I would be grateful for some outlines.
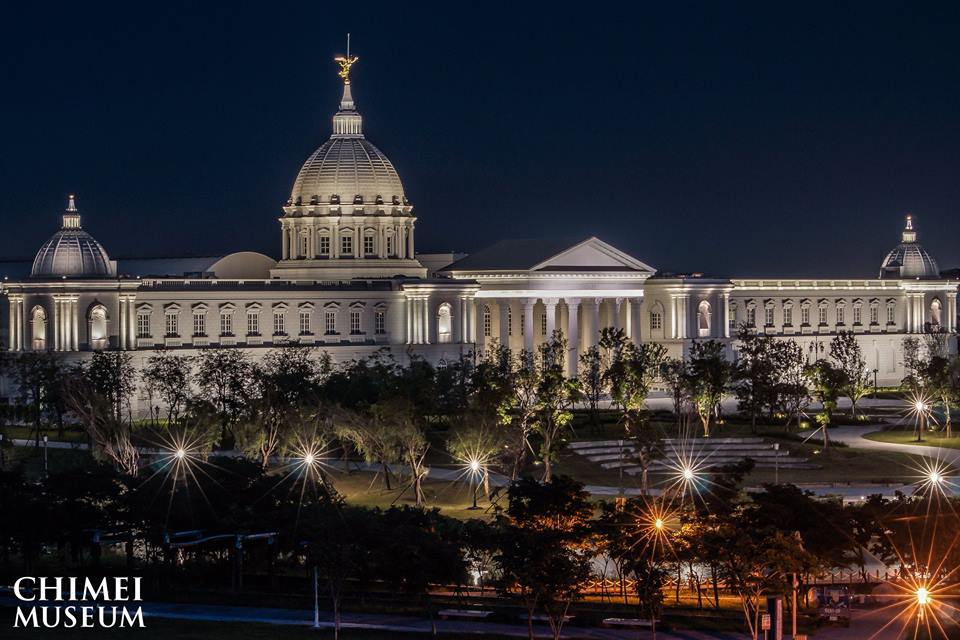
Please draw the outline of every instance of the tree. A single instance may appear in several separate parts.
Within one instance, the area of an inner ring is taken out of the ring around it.
[[[29,406],[35,433],[36,443],[39,448],[40,435],[44,416],[52,406],[61,406],[63,396],[62,381],[65,371],[58,356],[54,352],[42,351],[19,353],[12,361],[10,368],[12,379],[16,387],[20,401]],[[62,432],[62,411],[57,411],[58,425]]]
[[[86,368],[86,376],[96,392],[109,404],[118,423],[123,421],[125,408],[129,419],[130,400],[136,387],[137,372],[130,354],[122,352],[95,351]]]
[[[482,482],[487,499],[490,500],[489,466],[495,460],[497,455],[507,444],[502,431],[490,415],[482,413],[470,412],[463,415],[454,423],[447,440],[447,449],[457,462],[465,466],[469,473],[479,473],[479,477],[472,478],[473,482]],[[479,466],[479,471],[473,472],[472,466],[474,462]]]
[[[823,413],[818,415],[817,419],[823,432],[823,441],[825,451],[829,446],[829,439],[828,428],[832,421],[832,416],[845,381],[844,373],[827,360],[821,359],[806,367],[806,375],[811,384],[811,395],[823,406]]]
[[[151,392],[151,396],[155,393],[165,405],[167,410],[167,426],[173,426],[179,418],[181,410],[186,404],[190,396],[192,361],[191,357],[178,355],[158,349],[154,354],[148,358],[146,367],[141,372],[142,381]]]
[[[578,375],[585,400],[588,406],[591,424],[595,429],[598,425],[599,403],[605,391],[603,369],[599,347],[595,345],[590,347],[579,356],[579,367]]]
[[[629,434],[636,434],[642,422],[641,415],[652,384],[660,373],[667,351],[662,345],[653,343],[636,344],[627,340],[622,329],[607,329],[601,331],[601,344],[612,353],[609,364],[604,373],[604,380],[610,391],[612,402],[621,410],[621,421]]]
[[[543,482],[550,482],[552,478],[552,465],[559,448],[559,442],[568,429],[573,417],[571,409],[581,393],[577,379],[571,379],[566,377],[564,360],[567,348],[562,332],[556,331],[549,341],[541,345],[539,352],[539,373],[536,394],[534,429],[542,438],[540,457],[544,465]]]
[[[757,419],[761,413],[775,403],[778,365],[775,355],[777,340],[771,336],[758,334],[744,326],[740,329],[739,337],[738,359],[734,376],[736,393],[739,409],[750,416],[752,434],[757,432]]]
[[[335,408],[333,416],[335,433],[341,441],[351,444],[360,454],[366,463],[378,465],[384,476],[384,486],[388,491],[392,489],[390,465],[399,461],[404,456],[398,445],[395,418],[386,404],[376,403],[364,409],[352,409],[340,406]]]
[[[684,398],[686,389],[687,371],[687,364],[684,360],[675,358],[667,358],[661,363],[660,370],[660,379],[665,384],[669,391],[673,402],[673,409],[679,435],[682,419]]]
[[[692,344],[686,380],[686,384],[691,402],[701,422],[705,437],[710,437],[716,409],[731,379],[731,367],[725,356],[725,347],[720,341],[708,340],[706,341],[696,341]]]
[[[547,483],[539,483],[531,479],[522,479],[513,483],[508,491],[508,508],[498,518],[500,552],[495,559],[500,572],[497,588],[502,595],[520,600],[527,611],[528,637],[534,639],[533,616],[538,608],[543,608],[555,640],[560,638],[565,618],[572,602],[578,595],[582,585],[589,576],[592,551],[590,529],[591,505],[582,485],[566,477],[560,476]]]
[[[776,408],[785,416],[785,426],[789,428],[790,423],[795,420],[798,428],[801,415],[809,400],[808,379],[806,374],[805,359],[802,347],[793,340],[778,341],[774,349],[774,356],[776,376],[775,387]]]
[[[220,445],[228,448],[233,446],[231,428],[240,416],[250,397],[254,368],[247,355],[239,349],[210,349],[201,351],[197,361],[196,382],[202,394],[212,405],[219,419],[221,428]]]
[[[851,414],[855,419],[857,403],[870,389],[869,372],[858,340],[852,331],[838,333],[830,342],[830,357],[837,363],[837,367],[842,374],[841,392],[851,400],[852,406]]]

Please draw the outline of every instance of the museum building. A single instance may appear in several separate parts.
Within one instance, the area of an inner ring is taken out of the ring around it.
[[[158,348],[189,351],[217,346],[244,349],[257,359],[271,347],[292,342],[317,346],[339,362],[365,357],[386,346],[400,362],[415,354],[438,364],[500,344],[531,351],[560,329],[569,340],[568,370],[575,375],[579,354],[597,342],[602,327],[621,327],[633,341],[663,343],[675,357],[684,354],[695,339],[727,341],[733,356],[738,328],[797,340],[811,359],[826,356],[830,337],[841,331],[854,331],[880,384],[898,384],[903,376],[903,338],[931,331],[956,331],[958,280],[941,277],[936,261],[920,244],[909,215],[899,243],[884,258],[876,276],[868,278],[725,279],[665,274],[593,236],[574,243],[544,239],[503,241],[470,255],[416,253],[414,207],[392,162],[363,134],[363,120],[354,102],[348,70],[356,58],[340,58],[343,96],[332,122],[332,134],[303,164],[280,216],[280,261],[253,251],[206,258],[116,261],[82,225],[76,199],[71,195],[59,229],[40,248],[28,271],[2,281],[5,323],[0,334],[5,349],[15,352],[49,350],[80,359],[100,349],[129,350],[140,365]]]

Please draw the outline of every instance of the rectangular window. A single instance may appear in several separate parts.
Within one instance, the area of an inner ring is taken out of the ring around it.
[[[259,321],[259,312],[247,312],[247,334],[255,336],[260,334]]]
[[[361,312],[358,310],[351,310],[350,315],[350,334],[361,334]]]
[[[319,236],[319,255],[326,256],[330,255],[330,236]]]
[[[169,337],[175,337],[179,335],[178,321],[179,315],[176,313],[167,313],[165,316],[165,335]]]
[[[737,330],[737,320],[735,311],[731,311],[728,322],[729,329],[733,330]]]
[[[150,338],[150,315],[146,313],[141,313],[137,315],[137,338]]]
[[[374,236],[364,236],[364,255],[369,256],[374,255],[375,251],[374,242]]]
[[[353,251],[352,241],[353,239],[352,235],[346,235],[341,238],[341,255],[351,255]]]
[[[307,311],[299,311],[299,331],[300,335],[308,335],[311,333],[310,328],[310,313]]]
[[[375,333],[381,335],[386,333],[385,328],[385,311],[377,311],[375,314]]]
[[[658,330],[662,329],[662,314],[658,312],[653,312],[650,316],[650,326],[651,330]]]
[[[786,307],[783,312],[784,314],[784,325],[788,326],[792,326],[792,307]]]
[[[827,325],[827,309],[824,305],[819,308],[819,325]]]
[[[387,253],[388,257],[392,257],[395,253],[394,246],[394,236],[387,236]]]
[[[273,335],[285,335],[285,314],[281,311],[275,311],[273,314]]]
[[[205,324],[206,314],[201,312],[193,313],[193,336],[206,336],[206,326]]]
[[[492,315],[488,307],[485,306],[483,310],[483,333],[484,337],[491,337],[492,333]]]
[[[540,330],[541,336],[547,336],[547,328],[548,323],[547,322],[548,318],[546,312],[541,317]]]
[[[872,326],[878,324],[878,319],[879,315],[877,306],[871,306],[870,311],[870,322]]]
[[[837,307],[836,312],[836,323],[843,326],[845,318],[845,311],[844,307]]]
[[[324,330],[326,335],[336,334],[336,311],[326,311],[324,317]]]
[[[858,306],[854,306],[853,311],[853,324],[858,325],[862,323],[862,309]]]
[[[222,312],[220,315],[220,335],[227,336],[233,335],[233,328],[232,324],[233,316],[232,312]]]
[[[747,309],[747,314],[746,323],[748,327],[756,327],[756,309],[751,307]]]
[[[892,305],[887,305],[887,324],[892,325],[896,323],[895,316],[895,307]]]
[[[801,307],[801,325],[810,325],[810,311],[809,307]]]
[[[773,326],[774,322],[774,310],[771,306],[765,309],[765,326]]]

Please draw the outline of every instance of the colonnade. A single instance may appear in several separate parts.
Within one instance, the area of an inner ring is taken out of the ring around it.
[[[343,258],[412,259],[414,255],[414,223],[408,219],[385,218],[372,224],[363,217],[354,220],[337,218],[323,218],[322,224],[309,217],[302,222],[285,224],[282,229],[282,260],[300,259],[339,259]],[[372,228],[374,232],[374,252],[368,256],[364,250],[364,239]],[[350,237],[351,252],[342,254],[342,241],[343,237]],[[321,252],[320,237],[329,238],[329,247]],[[388,248],[388,238],[393,238],[393,246]],[[302,243],[305,238],[306,246]]]
[[[568,352],[566,362],[568,375],[576,375],[580,354],[599,343],[601,330],[605,327],[622,329],[629,339],[639,342],[641,338],[641,319],[642,297],[603,297],[585,296],[581,297],[546,297],[482,298],[477,301],[481,306],[477,313],[479,323],[486,323],[485,313],[494,314],[494,305],[499,318],[497,332],[491,326],[490,335],[484,335],[484,343],[496,339],[502,344],[531,351],[551,337],[556,330],[560,330],[566,339]]]
[[[449,338],[446,342],[455,343],[476,343],[476,315],[474,298],[470,295],[462,295],[453,300],[437,296],[432,298],[429,293],[407,293],[406,300],[406,344],[432,344],[441,342],[442,335],[439,326],[442,308],[449,318]]]

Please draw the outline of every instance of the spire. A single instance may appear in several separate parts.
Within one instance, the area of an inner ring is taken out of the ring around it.
[[[343,93],[338,113],[333,116],[333,136],[338,137],[363,137],[362,130],[362,118],[356,110],[352,94],[350,75],[351,67],[358,61],[358,57],[350,54],[350,35],[348,32],[347,37],[347,56],[337,56],[334,60],[339,64],[340,68],[338,75],[343,81]]]
[[[63,215],[62,220],[62,226],[64,229],[75,228],[80,228],[80,216],[75,201],[75,195],[71,194],[68,197],[68,203],[66,211]]]
[[[904,230],[902,234],[902,242],[907,243],[912,243],[916,241],[917,234],[913,227],[912,214],[906,214],[906,225]]]

